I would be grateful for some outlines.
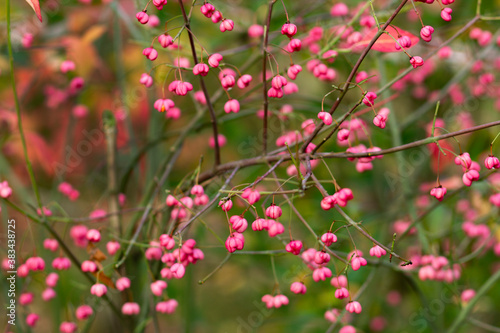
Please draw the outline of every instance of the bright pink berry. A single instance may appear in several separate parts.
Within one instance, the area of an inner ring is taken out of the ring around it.
[[[261,37],[264,33],[264,29],[262,25],[254,24],[249,27],[247,33],[248,31],[248,36],[251,38],[257,38]]]
[[[222,19],[222,14],[218,11],[213,11],[212,16],[210,17],[212,21],[214,24],[220,22]]]
[[[140,313],[140,305],[134,302],[127,302],[123,304],[121,310],[124,315],[136,315]]]
[[[279,218],[282,214],[282,209],[278,206],[274,204],[273,204],[267,208],[265,212],[266,216],[267,216],[270,218],[275,219]]]
[[[160,45],[164,48],[168,48],[167,47],[172,45],[173,43],[173,39],[170,35],[166,34],[163,34],[158,36],[158,41]]]
[[[148,60],[154,61],[158,56],[158,52],[152,47],[148,47],[143,50],[143,55],[145,55]]]
[[[466,303],[468,302],[475,297],[476,294],[475,290],[471,289],[467,289],[462,292],[461,297],[462,302]]]
[[[377,98],[377,94],[373,92],[367,92],[364,98],[363,99],[363,103],[367,106],[372,106],[374,104],[374,100]]]
[[[116,288],[120,291],[130,288],[131,284],[130,279],[126,277],[122,277],[118,279],[117,279],[115,283]]]
[[[337,236],[333,233],[330,231],[325,233],[321,236],[321,240],[324,244],[324,245],[328,247],[329,246],[336,242],[337,242]]]
[[[202,5],[200,9],[201,13],[208,18],[211,18],[215,10],[215,8],[212,4],[208,3],[206,3]]]
[[[90,293],[98,297],[101,297],[107,293],[107,287],[103,284],[97,283],[93,285],[92,286],[90,291],[92,292]]]
[[[272,80],[272,87],[278,90],[287,85],[288,83],[285,77],[278,74]]]
[[[35,326],[40,316],[34,313],[29,313],[26,318],[26,322],[28,326],[33,327]]]
[[[486,158],[484,163],[486,168],[489,169],[500,169],[500,162],[498,158],[494,156],[491,155]]]
[[[279,222],[272,220],[268,220],[268,233],[269,237],[274,237],[280,234],[284,233],[285,230],[283,225]]]
[[[228,236],[227,241],[226,239],[225,245],[226,249],[231,253],[235,252],[237,250],[242,250],[244,246],[244,241],[245,243],[244,237],[241,233],[235,232],[232,235]]]
[[[346,310],[351,313],[357,313],[357,314],[361,313],[362,309],[362,308],[359,302],[355,301],[351,301],[353,302],[349,302],[346,306]]]
[[[300,73],[302,71],[302,67],[299,65],[293,65],[287,70],[287,74],[290,79],[295,80],[299,72]]]
[[[70,60],[66,60],[62,62],[60,66],[60,69],[62,73],[66,73],[72,71],[74,71],[76,67],[74,62]]]
[[[33,293],[24,293],[20,295],[19,299],[19,303],[24,306],[32,303],[34,297]]]
[[[174,312],[178,305],[178,303],[176,300],[172,299],[170,299],[170,300],[157,303],[156,308],[155,306],[156,311],[161,313],[170,314]]]
[[[296,52],[300,51],[302,47],[302,43],[300,39],[295,38],[290,40],[287,46],[288,51],[291,52]]]
[[[286,251],[295,255],[299,255],[301,250],[303,246],[302,242],[299,240],[292,240],[285,246]]]
[[[59,246],[57,240],[48,238],[44,240],[43,244],[44,248],[49,250],[53,252],[57,250]]]
[[[369,252],[370,256],[375,256],[379,258],[382,256],[386,255],[386,250],[381,247],[378,245],[374,245],[370,250]]]
[[[441,10],[441,18],[446,21],[451,21],[452,17],[451,15],[453,10],[450,8],[445,8]]]
[[[163,292],[164,289],[167,288],[167,284],[165,281],[161,280],[156,280],[158,281],[155,281],[150,284],[150,288],[153,294],[157,296],[161,296]]]
[[[432,33],[434,32],[434,28],[431,26],[425,26],[421,29],[420,34],[421,37],[424,41],[429,42],[432,40]]]
[[[97,266],[95,262],[88,260],[86,260],[82,262],[81,266],[81,270],[84,272],[96,272],[97,270]]]
[[[325,125],[331,125],[333,121],[333,119],[330,113],[321,111],[323,112],[321,112],[318,113],[318,118],[322,120]]]
[[[316,282],[321,281],[319,280],[323,281],[332,276],[332,273],[330,269],[326,267],[322,267],[314,269],[313,274],[313,280]]]
[[[424,65],[424,63],[423,59],[419,56],[415,56],[410,58],[410,64],[415,68],[420,67]]]
[[[471,167],[472,163],[471,157],[470,157],[469,153],[465,152],[457,156],[454,161],[456,165],[462,165],[465,169],[469,169]]]
[[[45,264],[44,260],[40,257],[31,257],[27,259],[25,263],[28,269],[32,271],[43,271],[45,267]]]
[[[101,235],[99,231],[100,230],[95,229],[91,229],[87,231],[86,238],[88,241],[93,242],[95,243],[100,241],[101,239]]]
[[[252,81],[252,76],[248,74],[243,74],[237,81],[237,86],[241,89],[243,89],[249,86]]]
[[[398,37],[396,44],[395,42],[395,46],[396,50],[401,50],[401,48],[410,48],[412,44],[411,39],[407,36],[403,36],[399,38]]]
[[[209,67],[208,65],[203,63],[198,63],[200,64],[196,64],[193,68],[193,74],[196,75],[206,76],[207,75],[209,71]]]
[[[234,27],[234,23],[232,20],[228,19],[223,19],[221,23],[220,24],[220,31],[223,32],[228,31],[232,31]]]
[[[149,20],[149,16],[148,15],[145,11],[140,11],[142,12],[138,12],[136,15],[137,20],[142,24],[146,24]]]
[[[170,269],[170,270],[172,273],[174,278],[179,279],[183,277],[185,273],[185,266],[180,263],[174,263]]]
[[[106,248],[109,254],[109,255],[113,255],[121,248],[120,243],[119,243],[115,241],[110,241],[106,244]]]
[[[247,220],[242,217],[238,215],[234,215],[232,216],[231,216],[229,221],[232,226],[233,229],[238,233],[242,233],[247,229],[248,225],[248,224]]]
[[[349,12],[349,10],[346,4],[342,3],[337,3],[331,8],[330,12],[331,16],[336,17],[342,16],[346,16]]]
[[[479,173],[477,170],[471,169],[464,173],[462,178],[463,182],[466,186],[471,186],[472,182],[478,180],[479,178]]]
[[[341,142],[348,140],[350,133],[351,132],[347,129],[342,129],[338,131],[337,136],[338,140]]]
[[[346,288],[348,284],[348,281],[346,276],[344,275],[340,275],[337,277],[333,277],[331,280],[331,285],[338,289],[341,288]]]
[[[231,99],[227,101],[224,106],[224,110],[226,113],[235,112],[233,113],[238,113],[240,110],[240,105],[237,99]]]
[[[290,289],[293,293],[298,294],[305,294],[307,290],[306,286],[301,282],[293,282],[290,287]]]
[[[149,88],[150,87],[153,85],[153,78],[149,75],[145,73],[144,72],[141,76],[140,80],[139,82],[145,86]]]
[[[442,201],[447,191],[448,190],[444,187],[440,186],[432,189],[431,188],[430,195],[435,197],[438,201]]]
[[[340,299],[348,298],[349,297],[349,293],[347,289],[344,287],[340,287],[342,288],[336,289],[335,294],[335,298]]]
[[[259,191],[255,190],[250,189],[252,188],[246,188],[248,189],[244,190],[242,194],[241,193],[242,198],[246,199],[251,206],[260,200],[260,195]]]
[[[76,318],[80,320],[84,320],[88,318],[93,314],[93,310],[90,306],[86,305],[80,305],[76,310]]]
[[[297,32],[297,26],[294,24],[290,23],[286,23],[282,26],[281,31],[282,35],[286,35],[287,37],[292,38]]]
[[[73,322],[62,322],[60,325],[59,329],[61,333],[72,333],[76,332],[77,328],[77,325]]]

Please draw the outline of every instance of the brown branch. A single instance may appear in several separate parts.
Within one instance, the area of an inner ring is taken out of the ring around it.
[[[389,154],[421,146],[432,143],[452,137],[466,134],[491,127],[500,125],[500,121],[495,121],[465,129],[419,140],[406,144],[390,148],[381,150],[377,152],[355,153],[349,153],[345,152],[339,153],[321,153],[313,154],[301,153],[299,157],[302,161],[309,155],[311,159],[324,158],[345,158],[350,157],[354,158],[376,156]],[[276,161],[282,158],[285,162],[292,158],[288,155],[268,155],[261,157],[257,157],[235,161],[220,165],[219,167],[214,170],[202,173],[199,178],[199,182],[203,182],[217,175],[227,171],[233,169],[237,166],[243,168],[255,165]]]

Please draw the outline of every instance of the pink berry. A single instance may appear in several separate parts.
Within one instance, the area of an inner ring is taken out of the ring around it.
[[[448,190],[444,187],[440,186],[432,189],[431,188],[430,195],[435,197],[438,201],[442,201],[447,191]]]
[[[273,219],[275,219],[279,218],[282,214],[282,209],[278,206],[273,204],[267,208],[265,212],[267,216]]]
[[[240,110],[240,105],[237,99],[231,99],[225,103],[224,107],[224,111],[227,113],[234,112],[234,113],[238,113]]]
[[[118,279],[117,279],[115,283],[116,288],[120,291],[130,288],[131,284],[130,279],[126,277],[122,277]]]
[[[349,10],[346,4],[342,3],[337,3],[331,8],[330,12],[331,16],[336,17],[342,16],[346,16],[349,12]]]
[[[293,282],[290,287],[290,289],[293,293],[298,294],[305,294],[307,290],[306,286],[301,282]]]
[[[80,320],[84,320],[88,318],[93,314],[93,310],[90,306],[86,305],[80,305],[76,310],[76,318]]]
[[[424,65],[424,63],[423,59],[419,56],[415,56],[410,58],[410,64],[415,68],[420,67]]]
[[[286,23],[282,26],[281,30],[281,34],[283,35],[286,35],[287,37],[292,38],[297,32],[297,26],[294,24],[290,23]]]
[[[234,27],[234,23],[232,20],[228,19],[223,19],[221,23],[220,24],[220,31],[223,32],[228,31],[232,31]]]
[[[301,250],[303,246],[302,242],[299,240],[291,240],[286,246],[286,251],[295,255],[299,255]]]
[[[434,28],[431,26],[425,26],[421,29],[420,34],[421,37],[424,41],[429,42],[432,40],[432,33],[434,32]]]
[[[98,297],[101,297],[107,293],[107,287],[103,284],[97,283],[91,286],[91,294],[92,294]]]
[[[484,163],[486,168],[489,169],[500,169],[500,162],[498,158],[494,156],[491,155],[486,158]]]
[[[441,10],[441,18],[446,21],[451,21],[452,17],[451,15],[453,10],[450,8],[445,8]]]
[[[169,314],[173,313],[178,305],[178,303],[176,300],[172,299],[170,299],[170,300],[157,303],[156,307],[155,308],[157,312]]]
[[[137,20],[142,24],[146,24],[149,20],[149,16],[148,15],[145,11],[140,11],[142,12],[138,12],[136,15]]]
[[[346,310],[351,313],[357,313],[357,314],[361,313],[362,309],[362,308],[359,302],[355,301],[351,301],[353,302],[349,302],[346,306]]]
[[[121,310],[124,315],[136,315],[140,313],[140,305],[134,302],[127,302],[122,305],[122,309]]]

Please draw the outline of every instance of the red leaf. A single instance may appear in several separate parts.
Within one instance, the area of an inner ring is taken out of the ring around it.
[[[32,7],[35,12],[37,16],[41,23],[42,21],[41,11],[40,7],[39,0],[26,0],[27,3]]]
[[[382,52],[402,52],[402,50],[398,51],[395,47],[395,40],[402,36],[406,36],[410,38],[412,43],[410,48],[419,42],[420,38],[400,28],[389,26],[385,29],[391,36],[385,33],[380,36],[371,49]],[[360,52],[366,48],[366,47],[377,33],[379,28],[374,28],[366,34],[362,40],[352,46],[352,50],[356,52]]]

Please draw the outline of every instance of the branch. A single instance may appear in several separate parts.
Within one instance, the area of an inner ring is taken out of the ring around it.
[[[378,39],[384,32],[385,30],[391,23],[407,2],[409,0],[403,0],[386,22],[372,39],[358,59],[347,79],[342,92],[328,113],[333,114],[338,107],[348,91],[352,81],[358,69],[373,46]],[[316,128],[313,134],[306,140],[301,149],[303,152],[324,126],[324,123],[321,122]]]
[[[302,160],[308,156],[312,159],[321,158],[346,158],[350,157],[354,158],[376,156],[389,154],[425,145],[449,138],[466,134],[491,127],[500,125],[500,121],[491,122],[461,130],[419,140],[406,144],[382,150],[377,152],[357,153],[321,153],[313,154],[301,153],[298,157]],[[292,158],[288,155],[265,155],[267,156],[245,159],[226,163],[221,165],[214,170],[202,173],[199,178],[199,182],[203,182],[217,175],[232,169],[238,166],[242,168],[275,161],[282,159],[286,162]]]
[[[200,74],[200,77],[199,75],[200,85],[205,97],[210,115],[214,138],[214,142],[215,146],[214,148],[215,154],[215,163],[214,167],[220,166],[220,149],[218,141],[218,130],[215,112],[203,78]],[[190,46],[194,63],[194,65],[198,64],[198,60],[197,56],[191,28],[190,27],[189,19],[186,13],[182,0],[178,0],[182,13],[184,19],[185,25],[188,31]]]
[[[267,154],[267,147],[268,125],[268,107],[267,84],[266,72],[267,56],[267,48],[268,44],[270,23],[271,23],[272,11],[273,6],[276,0],[270,0],[269,2],[268,9],[266,25],[264,27],[264,37],[262,51],[263,56],[262,63],[262,70],[263,92],[263,106],[264,110],[263,129],[263,154]]]

